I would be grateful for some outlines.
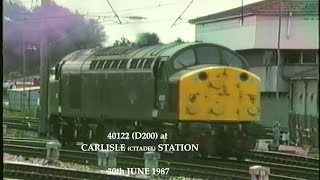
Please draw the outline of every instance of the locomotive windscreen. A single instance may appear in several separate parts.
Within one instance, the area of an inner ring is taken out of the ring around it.
[[[195,58],[194,51],[191,49],[185,51],[177,57],[174,61],[174,68],[177,69],[182,69],[182,68],[194,65],[196,61],[195,62]]]
[[[241,58],[241,56],[234,53],[232,51],[219,46],[199,46],[201,47],[196,47],[188,49],[187,49],[182,52],[173,60],[175,70],[176,69],[183,69],[183,68],[195,65],[210,64],[221,65],[235,67],[243,69],[248,69],[247,65],[244,59]]]
[[[199,64],[221,64],[221,58],[220,54],[219,49],[212,47],[198,47],[200,48],[196,48],[197,59]]]

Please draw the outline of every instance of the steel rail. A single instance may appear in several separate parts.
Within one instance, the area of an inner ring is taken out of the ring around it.
[[[12,117],[3,117],[3,124],[7,125],[8,128],[23,130],[32,131],[38,131],[39,119],[31,118]]]
[[[219,165],[215,166],[203,166],[194,164],[186,163],[180,163],[168,161],[160,161],[160,168],[170,168],[169,175],[172,176],[183,176],[188,177],[209,178],[207,177],[213,178],[242,179],[248,179],[249,175],[248,170],[239,170],[236,168],[233,169],[229,168],[219,167]],[[97,154],[93,152],[87,152],[68,150],[60,150],[60,160],[68,162],[75,162],[88,165],[97,164]],[[46,148],[42,147],[43,148],[37,147],[27,146],[8,144],[4,144],[3,147],[4,152],[13,154],[17,154],[34,157],[42,158],[46,158]],[[117,163],[119,167],[124,168],[144,168],[144,159],[142,158],[127,156],[119,156],[117,159]]]
[[[183,162],[159,161],[161,167],[166,168],[170,168],[170,175],[184,175],[206,178],[210,177],[238,179],[248,179],[249,175],[248,170],[250,166],[257,165],[267,166],[271,168],[271,175],[272,179],[318,179],[319,175],[319,169],[295,166],[290,166],[281,164],[245,161],[241,162],[229,160],[216,159],[204,160],[193,160],[192,164],[187,161]],[[97,164],[97,154],[93,152],[86,152],[62,149],[60,152],[60,158],[62,161],[75,162],[83,164]],[[46,154],[46,148],[37,146],[35,147],[25,145],[3,144],[4,152],[16,154],[22,154],[28,156],[40,157],[45,158]],[[120,155],[118,158],[118,165],[122,167],[144,167],[144,161],[142,158]]]
[[[112,180],[115,179],[144,179],[146,178],[141,178],[129,176],[124,176],[107,174],[94,172],[82,171],[75,170],[71,169],[61,168],[49,166],[44,166],[32,164],[5,161],[3,165],[4,165],[3,174],[4,172],[4,177],[9,178],[25,178],[29,179],[33,178],[42,179],[46,179],[50,178],[55,179],[108,179]]]
[[[319,168],[312,168],[282,164],[273,163],[257,161],[253,161],[249,160],[241,161],[227,159],[215,158],[208,158],[206,159],[202,159],[196,160],[197,164],[208,164],[211,162],[210,161],[215,163],[224,164],[223,166],[226,167],[233,167],[235,166],[239,168],[237,169],[245,170],[249,169],[249,167],[256,165],[264,166],[265,167],[269,167],[271,170],[271,177],[275,178],[278,176],[284,176],[288,178],[286,179],[293,178],[297,178],[308,179],[313,178],[318,179],[319,175]]]
[[[258,162],[262,164],[262,163],[281,164],[285,164],[293,166],[306,167],[312,168],[319,169],[319,159],[310,157],[303,156],[299,156],[288,154],[276,152],[268,151],[269,152],[255,151],[251,151],[246,153],[242,153],[242,156],[253,161]],[[50,141],[48,139],[28,138],[5,137],[3,140],[3,143],[20,145],[24,145],[43,146],[48,141]]]
[[[261,151],[251,151],[247,153],[244,153],[244,156],[249,159],[256,160],[254,161],[259,161],[275,163],[282,164],[293,165],[297,166],[315,168],[319,168],[319,159],[310,157],[293,155],[284,153],[269,151],[265,152]]]

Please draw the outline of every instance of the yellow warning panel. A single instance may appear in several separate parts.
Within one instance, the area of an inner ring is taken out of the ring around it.
[[[179,121],[198,121],[221,122],[251,122],[258,121],[260,118],[261,105],[260,104],[260,95],[261,81],[256,75],[244,70],[232,67],[219,66],[221,67],[212,67],[204,68],[188,73],[181,77],[179,84]]]

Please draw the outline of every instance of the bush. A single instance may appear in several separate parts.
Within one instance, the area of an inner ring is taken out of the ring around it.
[[[3,109],[3,117],[23,117],[36,118],[36,110],[32,110],[21,112],[7,109]]]

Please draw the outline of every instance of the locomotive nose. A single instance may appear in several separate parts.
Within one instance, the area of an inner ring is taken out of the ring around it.
[[[210,68],[200,69],[182,76],[179,82],[179,119],[182,121],[200,121],[243,122],[257,121],[260,117],[260,79],[252,73],[237,68],[227,67],[212,67]]]

